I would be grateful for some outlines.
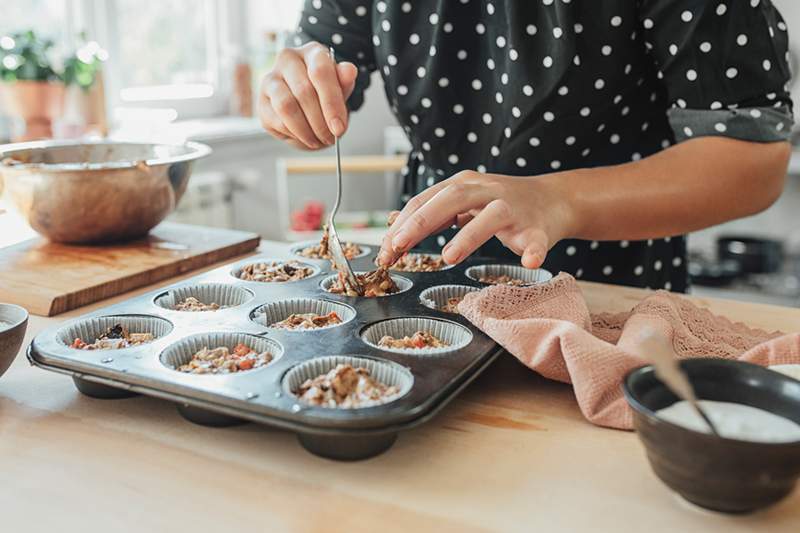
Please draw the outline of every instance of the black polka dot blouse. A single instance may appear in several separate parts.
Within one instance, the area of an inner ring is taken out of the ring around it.
[[[449,0],[424,1],[306,0],[295,44],[313,40],[335,48],[337,59],[351,61],[360,67],[356,88],[348,103],[353,110],[361,106],[370,73],[379,69],[392,110],[414,146],[406,169],[402,201],[463,169],[511,175],[536,175],[555,171],[618,164],[643,158],[690,138],[713,135],[760,142],[787,140],[793,123],[791,101],[787,91],[789,77],[786,24],[769,0],[523,0],[515,1]],[[565,240],[550,251],[544,267],[554,272],[565,271],[583,279],[685,292],[687,283],[685,235],[655,240],[608,242]],[[480,255],[510,259],[514,255],[495,239],[480,249]],[[423,241],[421,249],[438,250],[454,234],[452,229]]]

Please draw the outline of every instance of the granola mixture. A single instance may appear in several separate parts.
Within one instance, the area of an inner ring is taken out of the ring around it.
[[[528,285],[528,283],[523,280],[517,278],[513,278],[508,275],[484,275],[478,279],[479,282],[488,284],[499,285],[522,286]]]
[[[194,312],[215,311],[224,307],[214,302],[207,304],[202,302],[196,298],[191,296],[174,305],[173,309],[179,311]]]
[[[155,336],[151,333],[130,333],[126,327],[120,324],[116,324],[109,328],[99,337],[90,344],[80,338],[75,338],[70,347],[83,350],[108,350],[125,348],[145,344],[155,340]]]
[[[244,266],[239,274],[239,278],[246,281],[273,282],[284,282],[301,280],[313,275],[313,269],[296,261],[289,261],[287,262],[268,262],[254,263]]]
[[[464,296],[455,296],[449,298],[445,304],[440,308],[441,311],[450,313],[459,314],[458,308],[458,304],[463,300]]]
[[[328,289],[329,292],[336,294],[342,294],[355,297],[357,296],[372,297],[384,296],[396,293],[400,290],[396,283],[391,278],[386,268],[379,268],[370,272],[356,275],[360,288],[352,287],[343,273],[339,272],[337,278]]]
[[[219,347],[212,349],[205,347],[193,355],[191,360],[176,369],[181,372],[195,374],[227,374],[250,370],[262,367],[270,363],[273,358],[272,354],[266,351],[260,353],[241,342],[232,349],[225,347]]]
[[[316,329],[342,323],[341,319],[335,311],[332,311],[326,315],[320,315],[313,313],[293,314],[281,321],[272,324],[268,327],[292,330]]]
[[[405,336],[402,338],[396,338],[389,335],[382,337],[378,343],[378,346],[397,349],[414,349],[446,347],[450,345],[428,332],[418,331],[411,336]]]
[[[324,226],[321,240],[319,244],[311,247],[304,248],[297,252],[301,256],[313,259],[332,259],[328,244],[329,236],[327,226]],[[349,260],[353,259],[362,253],[362,249],[356,244],[348,242],[342,242],[341,244],[344,255]]]
[[[447,266],[443,259],[439,256],[434,256],[426,254],[421,254],[414,253],[410,254],[405,254],[398,259],[390,268],[397,271],[412,272],[433,272],[441,270]]]
[[[302,401],[312,405],[330,408],[351,408],[366,407],[381,404],[393,399],[400,391],[397,386],[389,386],[372,378],[368,369],[361,367],[355,368],[348,364],[339,364],[327,373],[306,381],[299,386],[295,393]]]

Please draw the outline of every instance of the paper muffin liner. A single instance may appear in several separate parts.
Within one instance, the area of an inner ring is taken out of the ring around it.
[[[476,281],[483,276],[499,276],[506,275],[523,281],[528,285],[538,284],[549,281],[554,276],[550,272],[544,269],[528,269],[519,265],[489,264],[469,267],[465,272],[466,276]]]
[[[389,273],[391,278],[398,287],[398,291],[394,293],[379,297],[385,297],[394,296],[407,291],[413,286],[413,282],[405,277]],[[324,291],[330,292],[329,289],[337,278],[339,274],[334,274],[323,279],[320,285]],[[353,271],[357,275],[367,273],[363,271]],[[346,294],[340,294],[340,296],[347,296]]]
[[[445,263],[443,267],[437,270],[428,272],[429,271],[421,271],[407,270],[395,269],[394,266],[389,269],[396,272],[401,272],[422,274],[426,274],[436,272],[440,272],[448,270],[454,267],[456,265],[450,265]],[[439,259],[441,258],[441,254],[429,253],[407,253],[406,256],[412,257],[427,256]]]
[[[238,286],[221,283],[204,283],[201,284],[179,287],[156,297],[154,303],[160,307],[170,310],[174,310],[175,305],[192,296],[205,304],[218,303],[222,308],[240,306],[255,297],[251,291]],[[201,312],[199,311],[183,311],[177,310],[181,312]]]
[[[414,379],[410,371],[396,363],[360,356],[337,355],[318,357],[298,364],[291,368],[285,375],[282,382],[283,390],[301,401],[296,393],[301,384],[308,379],[312,379],[325,374],[340,364],[348,364],[356,368],[365,368],[369,371],[372,378],[388,386],[398,386],[399,393],[388,398],[384,401],[372,403],[369,405],[349,408],[341,407],[334,407],[341,409],[358,409],[386,404],[397,400],[406,395],[413,385]],[[328,409],[332,407],[320,406]]]
[[[470,330],[456,323],[445,320],[421,317],[407,317],[384,320],[367,326],[361,333],[362,340],[371,346],[388,352],[417,355],[434,355],[452,352],[465,347],[472,341],[473,336]],[[427,332],[449,345],[445,347],[407,348],[394,348],[379,346],[379,342],[384,336],[389,335],[398,339],[408,336],[412,336],[417,331]]]
[[[291,248],[291,253],[296,256],[303,259],[327,261],[330,259],[324,258],[318,259],[304,256],[299,253],[301,250],[318,245],[321,241],[317,240],[315,241],[310,241],[300,242]],[[372,247],[356,243],[355,244],[361,249],[361,253],[358,254],[350,260],[364,257],[368,255],[372,252]]]
[[[166,367],[177,371],[178,367],[189,362],[195,353],[205,348],[212,349],[222,347],[233,348],[241,342],[259,353],[267,351],[272,354],[273,358],[271,362],[262,367],[251,370],[246,370],[231,374],[194,374],[186,373],[187,375],[214,376],[226,375],[230,376],[259,370],[267,368],[283,355],[283,347],[277,342],[268,338],[247,333],[235,332],[212,332],[192,335],[168,346],[160,355],[160,361]]]
[[[68,346],[72,344],[76,338],[80,338],[89,343],[93,342],[110,328],[119,323],[133,333],[150,333],[154,335],[155,340],[172,332],[173,326],[168,320],[154,316],[142,315],[113,315],[84,319],[60,329],[56,335],[59,341]],[[139,346],[132,346],[118,349],[127,349]]]
[[[471,292],[476,292],[481,290],[473,286],[452,284],[450,285],[443,285],[431,287],[421,292],[419,297],[422,304],[429,308],[445,312],[443,308],[446,304],[449,298],[456,297],[462,297]]]
[[[238,280],[250,283],[289,283],[303,281],[311,278],[319,274],[320,270],[317,266],[306,262],[294,259],[290,260],[286,260],[270,258],[265,258],[267,259],[256,260],[240,265],[231,271],[231,275]],[[276,265],[280,265],[291,262],[299,264],[300,266],[310,268],[312,272],[309,276],[301,279],[290,281],[270,281],[246,280],[241,278],[241,274],[244,268],[250,265],[263,263],[267,264],[276,263]]]
[[[299,314],[314,313],[320,315],[324,315],[335,311],[343,322],[316,328],[297,329],[279,328],[285,331],[299,331],[306,332],[327,329],[343,325],[353,319],[356,315],[356,310],[345,304],[325,300],[308,298],[295,298],[268,303],[257,308],[251,313],[251,319],[260,325],[268,327],[287,318],[293,314]]]

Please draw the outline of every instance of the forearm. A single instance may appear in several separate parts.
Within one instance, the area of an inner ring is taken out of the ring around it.
[[[637,240],[683,234],[734,219],[754,214],[767,208],[780,196],[790,153],[790,144],[782,142],[765,144],[748,142],[718,137],[707,137],[684,142],[642,160],[615,166],[564,172],[546,177],[566,201],[570,222],[566,237],[596,240]]]

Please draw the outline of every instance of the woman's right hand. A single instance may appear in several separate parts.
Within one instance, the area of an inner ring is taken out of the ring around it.
[[[334,143],[334,136],[340,136],[347,130],[348,118],[347,99],[353,91],[357,74],[357,67],[350,62],[335,63],[326,47],[315,41],[298,48],[286,48],[278,54],[274,68],[262,79],[258,103],[260,120],[266,131],[276,138],[281,139],[298,148],[309,150],[317,150]]]

